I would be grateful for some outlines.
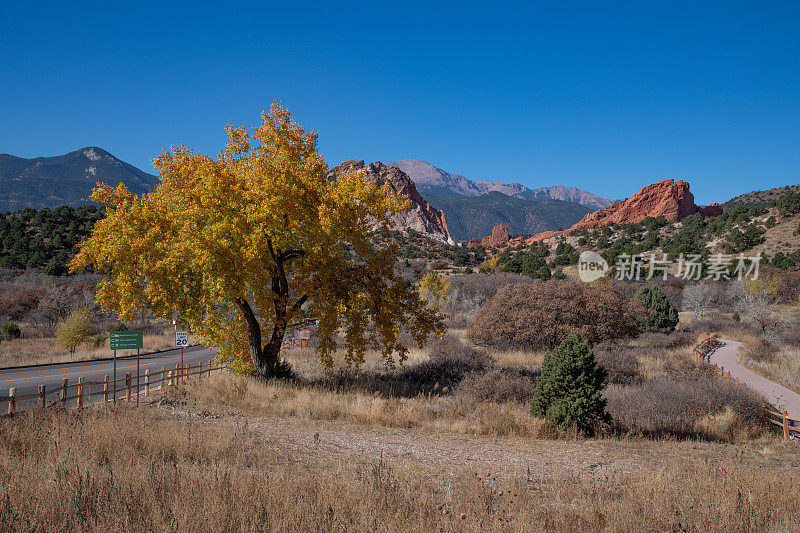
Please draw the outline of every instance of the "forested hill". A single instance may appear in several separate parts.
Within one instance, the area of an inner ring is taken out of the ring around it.
[[[89,235],[95,222],[104,216],[103,210],[91,205],[74,208],[65,205],[52,210],[47,208],[38,210],[28,208],[20,211],[0,213],[0,267],[13,268],[43,268],[46,274],[61,275],[66,273],[66,264],[77,252],[78,244]]]
[[[157,177],[142,171],[98,147],[86,147],[63,155],[50,157],[38,157],[29,159],[6,154],[0,154],[0,211],[19,210],[27,208],[55,208],[61,205],[68,205],[76,207],[90,203],[91,191],[97,182],[103,182],[115,187],[120,183],[124,183],[136,195],[152,190],[159,181]]]

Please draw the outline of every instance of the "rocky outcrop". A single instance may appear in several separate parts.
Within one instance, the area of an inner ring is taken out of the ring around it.
[[[380,162],[365,165],[364,161],[346,160],[340,165],[329,170],[328,177],[332,179],[351,168],[364,169],[367,177],[376,183],[379,187],[387,184],[396,192],[410,198],[412,204],[406,211],[395,213],[390,219],[392,229],[404,231],[410,229],[423,233],[434,239],[452,243],[447,226],[444,213],[434,208],[424,199],[419,194],[413,181],[410,177],[398,168],[387,166]]]
[[[506,225],[502,223],[498,223],[492,230],[492,234],[483,238],[481,244],[486,248],[501,248],[508,244],[510,237],[509,231]]]
[[[694,198],[689,189],[689,183],[681,180],[666,179],[647,186],[632,197],[615,203],[610,206],[588,214],[580,221],[569,229],[571,231],[602,226],[612,222],[620,224],[642,222],[645,218],[664,216],[668,221],[678,220],[698,212],[700,208],[694,204]]]
[[[715,202],[705,207],[699,208],[699,211],[706,217],[715,217],[719,216],[723,214],[723,207],[719,204]]]
[[[657,217],[662,216],[669,221],[676,221],[699,212],[704,216],[714,217],[722,214],[722,207],[718,204],[714,203],[706,207],[701,207],[696,205],[688,183],[682,180],[666,179],[645,187],[632,197],[615,203],[612,205],[590,213],[577,223],[565,231],[550,231],[539,233],[527,239],[516,239],[508,245],[529,245],[533,242],[540,241],[556,236],[567,235],[577,230],[595,228],[606,225],[612,222],[621,224],[641,222],[648,217]],[[484,237],[485,241],[492,237]]]
[[[471,249],[474,248],[481,246],[481,241],[478,240],[474,238],[473,238],[468,241],[467,248]]]

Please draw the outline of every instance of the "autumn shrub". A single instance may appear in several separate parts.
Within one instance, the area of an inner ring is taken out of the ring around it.
[[[607,373],[607,379],[609,383],[618,384],[626,384],[634,382],[640,378],[639,371],[639,363],[637,358],[633,352],[629,349],[609,343],[604,343],[595,347],[595,355],[597,363],[605,369]]]
[[[778,348],[772,343],[762,336],[752,336],[745,339],[741,348],[739,354],[743,360],[751,360],[757,363],[768,363],[773,361]]]
[[[595,357],[586,339],[576,334],[571,334],[546,356],[542,365],[541,375],[536,385],[531,405],[531,414],[543,418],[556,425],[574,425],[585,434],[592,435],[599,424],[610,422],[610,418],[605,409],[606,403],[602,396],[602,391],[605,386],[606,376],[605,370],[596,364]]]
[[[670,334],[648,332],[641,334],[637,340],[637,344],[653,349],[674,349],[692,346],[696,341],[696,335],[687,331],[678,331]]]
[[[608,410],[612,417],[612,427],[619,432],[638,434],[650,437],[701,438],[717,440],[736,440],[750,437],[760,432],[761,398],[745,386],[733,384],[708,375],[661,375],[649,380],[630,385],[610,385],[604,395],[608,403]]]
[[[494,367],[494,360],[485,351],[466,345],[453,337],[447,337],[432,344],[428,359],[418,364],[406,365],[398,369],[380,372],[343,369],[332,373],[323,380],[324,384],[342,389],[375,392],[388,396],[392,395],[397,396],[412,397],[419,394],[438,393],[449,393],[468,373],[483,373]]]
[[[77,309],[58,325],[56,332],[56,344],[59,346],[68,350],[70,354],[74,354],[77,347],[84,342],[85,342],[91,333],[91,314],[85,309]]]
[[[532,398],[538,373],[528,369],[517,367],[513,368],[495,368],[485,372],[469,372],[456,387],[454,394],[470,401],[504,403],[513,401],[523,403],[527,402]]]
[[[485,305],[480,309],[467,329],[467,337],[477,344],[504,350],[511,349],[552,349],[572,333],[577,333],[592,343],[614,338],[630,336],[638,332],[639,325],[646,316],[642,303],[627,298],[613,286],[600,286],[565,280],[535,281],[531,283],[509,285],[503,288]]]

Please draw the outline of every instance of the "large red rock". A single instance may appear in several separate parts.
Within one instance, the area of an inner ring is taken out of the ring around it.
[[[681,180],[666,179],[645,187],[632,197],[615,203],[605,208],[589,213],[580,221],[565,231],[548,231],[537,234],[530,238],[525,240],[526,245],[556,236],[567,235],[577,230],[603,226],[612,222],[620,224],[641,222],[648,217],[657,217],[662,216],[669,221],[676,221],[699,212],[704,216],[714,217],[721,215],[723,211],[721,206],[715,203],[703,208],[694,204],[694,198],[689,189],[689,183]]]
[[[390,219],[392,229],[401,230],[413,229],[441,241],[453,243],[449,233],[444,213],[436,209],[420,196],[413,181],[410,177],[398,168],[387,166],[379,161],[366,166],[364,161],[346,160],[340,165],[329,170],[328,177],[332,179],[351,168],[359,170],[364,169],[367,177],[380,186],[388,184],[394,191],[410,198],[411,204],[407,210],[393,214]]]
[[[478,240],[473,238],[468,241],[467,248],[471,249],[474,248],[481,246],[481,241]]]
[[[699,208],[694,203],[694,198],[689,189],[689,183],[681,180],[666,179],[645,187],[632,197],[615,203],[608,207],[589,213],[580,221],[569,229],[571,231],[602,226],[612,222],[620,224],[642,222],[645,218],[664,216],[668,221],[678,220],[698,212]]]
[[[498,223],[494,227],[490,236],[487,236],[482,239],[481,244],[486,248],[499,248],[504,246],[509,242],[510,234],[506,225],[502,223]]]

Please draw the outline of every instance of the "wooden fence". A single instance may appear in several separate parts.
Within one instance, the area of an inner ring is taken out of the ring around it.
[[[34,400],[31,405],[43,408],[55,405],[68,406],[72,401],[76,407],[81,408],[96,397],[104,403],[116,402],[119,395],[123,392],[125,402],[138,401],[141,391],[145,398],[149,396],[151,388],[157,385],[175,385],[196,375],[200,380],[212,372],[226,368],[225,366],[214,366],[212,361],[200,362],[195,365],[189,364],[183,366],[176,364],[174,368],[167,370],[163,365],[159,372],[151,374],[149,369],[139,376],[140,380],[129,372],[115,381],[105,374],[103,381],[88,381],[82,376],[71,384],[68,378],[64,378],[60,387],[49,389],[43,384],[38,385],[38,393],[18,395],[15,387],[10,388],[8,396],[0,396],[0,406],[4,403],[8,403],[7,414],[12,415],[18,411],[18,404]]]
[[[784,439],[796,438],[800,438],[800,420],[787,416],[786,410],[780,411],[772,405],[767,403],[762,405],[762,415],[765,425],[773,424],[782,428]],[[717,348],[721,346],[719,339],[716,335],[710,335],[702,340],[694,347],[692,352],[699,362],[710,362],[710,356]],[[729,371],[725,371],[724,367],[720,366],[719,371],[720,378],[737,384],[741,382],[738,377],[732,377]]]
[[[721,344],[717,335],[709,335],[700,341],[693,349],[692,353],[700,362],[709,360],[710,356]]]
[[[782,429],[784,439],[800,439],[800,420],[787,416],[787,411],[784,410],[780,411],[771,405],[766,404],[762,406],[762,414],[765,425],[774,424]]]

